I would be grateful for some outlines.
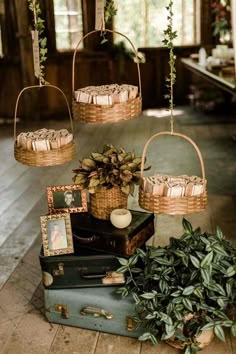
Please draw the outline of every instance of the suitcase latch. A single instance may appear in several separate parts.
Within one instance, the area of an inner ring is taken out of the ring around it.
[[[68,307],[66,305],[62,304],[55,304],[55,311],[59,312],[61,313],[61,317],[64,319],[68,319],[69,318],[68,311]]]
[[[113,319],[113,315],[105,310],[100,308],[95,307],[91,307],[90,306],[83,308],[80,312],[81,314],[86,316],[90,315],[94,315],[92,316],[96,317],[102,316],[109,320],[112,319]]]
[[[127,331],[131,331],[130,332],[134,330],[136,326],[136,324],[133,318],[128,316],[126,316]]]
[[[52,273],[55,277],[56,276],[64,275],[64,263],[58,263],[58,269],[53,270]]]

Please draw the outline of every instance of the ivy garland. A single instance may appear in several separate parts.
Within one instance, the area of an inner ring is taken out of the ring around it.
[[[29,9],[33,12],[34,16],[34,30],[38,31],[39,49],[39,80],[40,84],[45,84],[47,83],[44,78],[45,72],[45,66],[43,63],[46,61],[47,57],[47,53],[48,51],[46,45],[47,47],[47,38],[42,36],[43,33],[45,28],[44,24],[44,20],[41,17],[41,11],[40,7],[39,0],[28,0],[29,5]]]
[[[177,39],[177,32],[173,30],[173,2],[174,1],[170,0],[169,4],[166,8],[168,12],[168,14],[167,18],[168,22],[167,28],[168,29],[164,30],[164,34],[165,38],[164,37],[163,43],[169,50],[169,62],[170,71],[169,75],[166,79],[167,84],[166,85],[169,91],[169,94],[165,95],[165,98],[167,98],[169,103],[170,116],[171,122],[171,132],[173,132],[174,119],[173,118],[173,110],[174,106],[173,97],[173,88],[176,81],[176,71],[175,67],[176,57],[173,50],[174,47],[173,42],[176,37]]]
[[[105,23],[109,21],[112,17],[116,15],[117,11],[117,9],[115,5],[115,1],[113,0],[104,0],[104,19]]]

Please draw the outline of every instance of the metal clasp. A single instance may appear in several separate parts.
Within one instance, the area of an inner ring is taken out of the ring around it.
[[[130,332],[134,330],[136,326],[136,324],[132,317],[126,316],[126,319],[127,331],[131,331]]]
[[[55,277],[56,276],[64,275],[64,263],[58,263],[58,269],[53,270],[52,273]]]
[[[61,317],[65,319],[68,319],[69,317],[68,313],[68,309],[67,305],[61,304],[55,304],[55,311],[61,312]]]
[[[102,316],[109,320],[112,319],[113,319],[113,315],[105,310],[100,308],[95,307],[91,307],[90,306],[83,308],[80,312],[81,314],[86,316],[90,315],[94,315],[92,316],[96,317]]]

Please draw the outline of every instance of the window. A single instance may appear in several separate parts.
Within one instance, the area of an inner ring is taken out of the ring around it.
[[[65,50],[69,50],[75,48],[79,40],[83,34],[83,26],[82,11],[81,0],[54,0],[54,15],[55,21],[56,43],[56,47],[58,51]],[[83,44],[79,47],[82,48]]]
[[[121,0],[117,3],[118,9],[117,13],[114,17],[114,28],[118,31],[122,29],[122,33],[126,34],[136,47],[152,47],[163,46],[163,32],[167,26],[167,12],[166,7],[168,4],[169,0]],[[200,22],[200,0],[175,0],[173,6],[174,17],[173,20],[173,27],[177,32],[178,36],[175,41],[174,45],[186,45],[199,44]],[[117,35],[115,38],[115,42],[119,42],[121,37]]]

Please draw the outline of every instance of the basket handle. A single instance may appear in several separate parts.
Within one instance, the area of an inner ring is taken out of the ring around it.
[[[63,96],[65,100],[68,110],[70,119],[72,135],[73,134],[74,136],[73,131],[73,127],[72,118],[68,101],[64,93],[61,89],[56,86],[50,84],[47,84],[43,85],[35,85],[26,87],[21,90],[17,98],[15,107],[14,120],[14,141],[16,141],[16,122],[18,106],[20,98],[24,91],[28,90],[29,89],[39,88],[46,87],[51,87],[57,89]]]
[[[107,29],[103,29],[102,32],[106,32],[115,33],[120,35],[126,39],[130,44],[133,50],[136,60],[138,76],[139,88],[139,92],[141,98],[141,78],[139,62],[137,54],[137,51],[130,39],[125,35],[120,32],[119,32],[112,30]],[[82,41],[86,38],[92,34],[99,32],[101,32],[101,30],[94,30],[92,31],[91,31],[82,37],[79,41],[76,47],[73,55],[72,70],[72,95],[74,92],[74,88],[75,70],[75,59],[78,48]]]
[[[142,155],[141,168],[141,178],[143,178],[144,165],[146,156],[146,152],[149,144],[155,137],[162,135],[167,135],[178,136],[183,138],[190,142],[195,149],[199,158],[202,172],[203,184],[205,185],[206,180],[205,179],[205,171],[204,164],[201,152],[200,151],[196,144],[195,144],[193,140],[192,140],[187,136],[180,133],[164,131],[164,132],[157,133],[152,136],[146,143],[144,147]]]

